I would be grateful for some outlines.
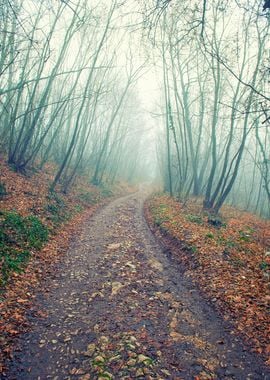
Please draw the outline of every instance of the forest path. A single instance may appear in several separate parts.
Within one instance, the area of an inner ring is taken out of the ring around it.
[[[85,223],[80,236],[76,237],[62,261],[57,267],[53,278],[47,279],[45,288],[50,290],[37,298],[39,306],[49,315],[44,320],[32,315],[32,330],[19,339],[19,349],[15,354],[4,379],[79,379],[83,380],[96,379],[239,379],[270,379],[269,373],[263,373],[263,364],[256,356],[247,352],[237,337],[231,334],[228,327],[202,298],[194,286],[182,276],[177,266],[167,258],[149,230],[143,217],[143,203],[146,195],[141,192],[113,201]]]

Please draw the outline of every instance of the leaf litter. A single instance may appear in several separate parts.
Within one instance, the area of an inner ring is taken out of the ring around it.
[[[246,212],[241,212],[227,206],[223,208],[223,222],[220,228],[215,228],[209,221],[209,216],[201,211],[202,204],[196,199],[184,205],[170,197],[162,195],[157,195],[147,202],[145,209],[145,214],[156,235],[161,239],[163,243],[172,253],[184,270],[186,276],[192,278],[220,312],[224,319],[232,321],[236,328],[252,345],[254,350],[264,355],[266,362],[270,365],[269,327],[270,323],[269,313],[270,267],[270,258],[267,253],[270,249],[270,223]]]
[[[39,170],[22,175],[11,170],[1,157],[0,160],[0,168],[1,182],[5,184],[6,196],[0,199],[1,214],[12,213],[22,217],[37,217],[49,230],[49,240],[40,250],[30,249],[30,259],[25,267],[19,272],[10,272],[8,280],[3,284],[1,273],[3,262],[0,251],[0,374],[5,370],[4,362],[6,358],[12,358],[15,339],[19,334],[28,330],[29,326],[28,314],[33,313],[38,318],[43,319],[47,317],[47,310],[36,309],[35,299],[38,288],[42,287],[44,293],[48,293],[48,286],[42,280],[54,275],[54,267],[68,247],[74,235],[79,234],[80,227],[84,222],[85,218],[90,217],[104,201],[98,189],[89,185],[84,178],[79,178],[70,193],[66,195],[59,193],[50,193],[49,186],[54,177],[56,166],[47,163],[44,170]],[[83,196],[90,193],[96,204],[89,204],[85,201]],[[10,241],[14,240],[14,246],[16,249],[16,242],[12,236],[6,236]],[[120,185],[117,191],[121,191]],[[125,186],[125,191],[129,190]]]
[[[72,242],[66,254],[57,265],[55,271],[46,281],[46,294],[42,292],[36,294],[36,304],[47,313],[48,317],[42,320],[31,314],[30,332],[19,337],[16,353],[10,362],[4,378],[12,378],[15,374],[18,379],[89,379],[176,379],[266,379],[269,372],[257,355],[249,352],[243,345],[241,340],[202,298],[191,281],[182,276],[177,265],[168,259],[148,229],[143,218],[142,205],[147,194],[138,193],[111,202],[93,217],[86,220],[80,233]],[[113,250],[108,248],[113,244]]]

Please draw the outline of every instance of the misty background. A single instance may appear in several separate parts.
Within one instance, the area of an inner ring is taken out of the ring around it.
[[[217,213],[225,202],[270,218],[270,140],[269,123],[270,119],[269,64],[269,9],[266,1],[251,0],[237,1],[195,1],[159,0],[155,1],[133,0],[71,0],[0,0],[0,141],[1,151],[14,170],[24,173],[34,169],[44,169],[49,161],[58,165],[50,190],[60,189],[67,193],[78,177],[84,174],[93,185],[112,184],[118,180],[136,183],[150,182],[183,201],[193,196],[202,197],[204,208]]]

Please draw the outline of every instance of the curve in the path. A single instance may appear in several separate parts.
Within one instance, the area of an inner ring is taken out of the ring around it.
[[[69,379],[201,379],[263,379],[270,379],[269,373],[259,358],[247,351],[240,340],[201,297],[195,287],[182,276],[176,265],[171,262],[162,251],[150,232],[143,218],[142,209],[145,194],[139,193],[113,201],[86,223],[80,236],[76,237],[66,255],[56,269],[55,276],[45,281],[50,291],[37,297],[39,305],[49,316],[43,320],[30,315],[32,327],[31,331],[19,338],[18,347],[4,379],[52,379],[56,380]]]

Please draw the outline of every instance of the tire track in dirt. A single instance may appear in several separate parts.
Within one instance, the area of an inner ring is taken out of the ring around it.
[[[185,279],[177,266],[165,255],[144,221],[142,209],[146,194],[141,192],[113,201],[85,223],[80,236],[76,237],[62,261],[55,269],[55,276],[45,280],[48,291],[37,296],[38,307],[48,314],[47,318],[41,319],[33,315],[29,315],[32,329],[18,339],[18,348],[3,379],[79,379],[83,380],[96,379],[252,379],[270,379],[270,374],[259,357],[247,351],[240,340],[201,297],[199,293],[189,280]]]

